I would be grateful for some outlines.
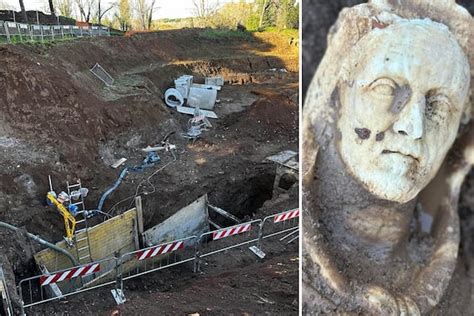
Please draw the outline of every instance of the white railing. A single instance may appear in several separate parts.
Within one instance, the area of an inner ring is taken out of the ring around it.
[[[110,30],[108,27],[100,26],[88,26],[82,27],[70,25],[46,25],[26,24],[7,21],[0,21],[0,40],[8,43],[34,41],[51,41],[61,39],[87,37],[106,36],[110,36]]]

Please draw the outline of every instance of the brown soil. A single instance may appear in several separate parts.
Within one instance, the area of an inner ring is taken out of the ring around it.
[[[107,166],[116,159],[126,157],[131,165],[140,163],[144,157],[141,148],[159,143],[168,132],[175,132],[170,141],[178,147],[176,161],[151,179],[152,184],[138,185],[141,181],[172,159],[170,153],[161,153],[162,163],[142,173],[131,173],[105,203],[103,210],[115,216],[129,208],[136,192],[144,194],[145,229],[155,225],[205,193],[209,193],[211,202],[240,216],[261,216],[298,205],[297,189],[272,196],[272,188],[276,165],[264,161],[265,157],[287,149],[298,150],[298,84],[298,49],[289,45],[286,38],[277,34],[257,34],[249,38],[230,38],[208,39],[198,30],[180,30],[145,34],[122,38],[87,39],[48,45],[20,45],[0,46],[0,90],[7,92],[0,96],[0,220],[21,227],[50,241],[59,241],[65,233],[61,216],[43,203],[48,189],[48,174],[52,176],[55,189],[65,190],[65,181],[79,179],[91,190],[85,204],[88,209],[96,208],[100,196],[118,177],[119,171]],[[227,82],[217,97],[221,100],[215,109],[220,119],[212,120],[213,128],[194,144],[181,137],[190,117],[177,113],[163,104],[162,95],[180,74],[193,74],[197,82],[208,75],[223,75]],[[252,311],[242,293],[247,289],[273,288],[293,298],[286,301],[275,299],[274,310],[296,311],[293,304],[298,288],[297,273],[288,273],[279,283],[270,277],[247,279],[244,275],[249,269],[247,265],[232,265],[232,260],[224,256],[224,265],[248,283],[235,291],[233,311]],[[0,253],[5,254],[3,261],[13,269],[16,283],[23,278],[38,274],[31,254],[42,248],[2,229],[0,233]],[[161,302],[154,303],[155,297],[143,295],[135,301],[133,293],[124,310],[132,314],[151,314],[160,308]],[[88,71],[96,62],[104,67],[116,81],[114,88],[107,88]],[[202,311],[208,306],[225,312],[227,305],[205,296],[195,308]],[[269,258],[293,266],[288,260],[297,254],[295,249],[290,253],[277,251]],[[45,313],[62,311],[76,313],[71,304],[48,304]],[[195,284],[191,275],[186,282],[190,288],[207,290],[206,279]],[[180,306],[180,296],[173,297],[169,299],[170,306]],[[84,302],[90,302],[96,293],[83,295]],[[268,267],[266,259],[262,266],[255,264],[256,270]],[[139,308],[140,299],[149,303]],[[177,278],[173,280],[178,288],[181,281]],[[146,279],[160,279],[159,274]],[[289,72],[273,71],[284,68]],[[114,307],[107,305],[104,312]]]

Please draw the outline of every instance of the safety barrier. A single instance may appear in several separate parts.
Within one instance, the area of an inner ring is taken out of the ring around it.
[[[21,280],[18,286],[20,296],[22,303],[22,309],[61,298],[115,283],[115,280],[109,282],[99,283],[93,286],[88,286],[88,283],[98,279],[112,269],[117,266],[117,258],[106,258],[95,262],[58,271],[45,273],[36,276]]]
[[[121,276],[122,280],[127,280],[156,271],[188,262],[194,261],[195,259],[197,236],[193,236],[164,243],[151,247],[135,251],[125,254],[120,258],[121,270]]]
[[[263,239],[271,237],[295,230],[299,228],[299,223],[300,209],[291,209],[293,210],[286,211],[269,216],[265,217],[261,224],[261,228],[259,232],[257,247],[261,250],[263,249]]]
[[[110,30],[108,27],[98,26],[89,26],[81,27],[69,25],[34,25],[5,21],[0,21],[0,40],[11,42],[17,42],[32,41],[39,40],[37,41],[53,40],[76,37],[83,37],[87,36],[91,37],[100,36],[110,36]]]
[[[268,238],[288,232],[294,232],[298,228],[299,208],[258,219],[206,233],[199,236],[195,236],[174,240],[150,247],[123,254],[119,257],[107,258],[92,263],[58,271],[47,273],[21,280],[18,287],[22,304],[22,313],[26,308],[101,287],[115,285],[115,290],[123,294],[123,281],[129,280],[150,273],[186,263],[194,263],[194,273],[199,270],[201,258],[253,243],[257,243],[261,247],[262,240]]]
[[[198,249],[199,253],[199,257],[204,257],[226,250],[244,245],[249,243],[257,238],[261,220],[259,219],[248,222],[205,233],[200,236]],[[232,239],[233,245],[229,245],[228,239]]]

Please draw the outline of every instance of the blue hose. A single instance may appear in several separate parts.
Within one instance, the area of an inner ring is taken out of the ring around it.
[[[121,172],[119,177],[111,188],[110,188],[101,196],[98,207],[95,211],[102,212],[102,208],[105,201],[110,194],[118,188],[121,183],[128,172],[143,172],[145,168],[152,166],[156,163],[160,161],[160,157],[154,152],[149,152],[147,156],[144,160],[142,164],[137,166],[131,167],[125,167]],[[92,211],[92,213],[94,216],[96,212]]]
[[[114,191],[118,188],[128,171],[129,167],[125,167],[120,174],[119,178],[116,181],[113,186],[106,191],[101,197],[97,210],[100,212],[102,211],[102,208],[105,201],[108,196]]]

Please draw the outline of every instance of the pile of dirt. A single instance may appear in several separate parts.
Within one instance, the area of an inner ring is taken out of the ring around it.
[[[5,21],[15,21],[19,23],[39,24],[50,25],[55,25],[59,24],[66,25],[75,25],[76,21],[74,19],[62,16],[58,17],[43,13],[42,11],[35,11],[27,10],[26,13],[27,17],[27,21],[24,20],[21,11],[0,10],[0,20]]]
[[[266,142],[276,138],[283,139],[289,143],[297,142],[298,138],[298,103],[294,101],[297,96],[285,94],[284,89],[281,94],[264,94],[254,91],[258,96],[257,100],[251,104],[247,111],[241,113],[237,113],[226,118],[221,124],[228,129],[233,129],[239,132],[239,135],[247,135],[260,142]]]
[[[143,195],[145,229],[152,227],[204,194],[208,193],[212,201],[243,217],[250,213],[260,215],[269,201],[278,201],[278,205],[296,207],[298,202],[297,193],[273,197],[271,191],[276,165],[263,161],[265,157],[287,149],[297,150],[298,50],[276,34],[257,34],[248,38],[233,38],[226,41],[206,37],[203,30],[174,30],[123,37],[84,39],[58,43],[5,45],[0,47],[0,89],[6,92],[0,100],[0,220],[19,226],[52,242],[61,240],[64,233],[63,219],[58,212],[44,204],[45,196],[49,189],[48,175],[52,175],[54,190],[66,190],[65,182],[79,179],[90,191],[85,203],[87,209],[96,209],[100,197],[116,180],[121,170],[110,168],[110,164],[123,156],[131,166],[139,164],[145,159],[141,148],[159,143],[167,133],[174,132],[169,141],[177,146],[175,158],[168,152],[160,152],[161,163],[140,173],[129,173],[116,191],[106,200],[103,211],[115,216],[132,207],[135,194]],[[219,93],[222,98],[215,109],[220,119],[212,120],[213,128],[193,143],[181,135],[188,129],[189,116],[178,113],[165,105],[162,99],[164,90],[173,85],[173,80],[183,74],[193,74],[197,82],[210,75],[223,75],[227,82]],[[26,277],[39,274],[31,255],[42,247],[3,230],[0,234],[0,254],[5,265],[11,266],[17,283]],[[114,86],[108,88],[88,71],[96,62],[105,68],[115,80]],[[276,96],[254,96],[253,90],[274,89]],[[274,123],[266,111],[280,113]],[[259,120],[264,122],[264,129],[252,129]],[[90,223],[100,222],[104,218],[95,216]],[[277,131],[260,137],[268,128]],[[273,68],[285,68],[287,72],[273,72]],[[295,275],[290,278],[297,288],[297,279]],[[69,306],[61,304],[61,310],[69,310]],[[233,261],[224,256],[225,265]],[[252,282],[255,289],[260,286],[258,282]],[[294,296],[294,287],[288,295]]]

